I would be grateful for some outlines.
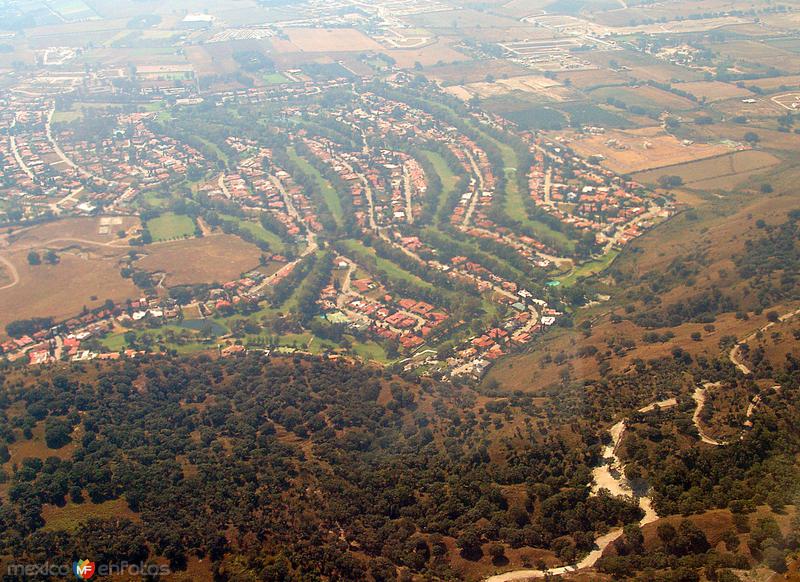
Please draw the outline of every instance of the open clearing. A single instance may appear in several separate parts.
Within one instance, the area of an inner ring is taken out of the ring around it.
[[[15,320],[33,317],[53,317],[58,320],[67,318],[81,312],[84,307],[91,308],[99,307],[107,299],[118,301],[137,296],[138,291],[130,280],[122,278],[119,272],[119,262],[127,247],[116,248],[83,246],[77,243],[67,243],[63,245],[48,245],[48,248],[56,249],[60,261],[55,265],[45,264],[30,266],[27,260],[28,251],[22,250],[5,255],[17,269],[19,276],[19,284],[0,291],[0,328]]]
[[[779,159],[767,152],[752,150],[746,150],[732,153],[727,155],[646,172],[635,174],[634,179],[646,183],[655,184],[662,175],[679,175],[687,186],[697,189],[728,189],[733,188],[751,176],[763,172],[779,163]]]
[[[424,67],[435,65],[439,66],[445,64],[468,60],[468,56],[453,49],[448,42],[439,38],[435,43],[419,49],[401,49],[385,50],[381,51],[391,56],[395,60],[398,67],[405,68],[413,68],[417,62]]]
[[[600,155],[604,157],[604,165],[618,173],[625,174],[684,163],[724,154],[730,152],[730,147],[719,144],[685,144],[659,127],[651,127],[625,131],[621,130],[612,130],[600,135],[578,136],[567,144],[579,154],[586,157]]]
[[[121,231],[128,231],[140,225],[139,217],[128,216],[120,217],[114,217],[95,217],[67,218],[29,228],[17,230],[10,239],[10,250],[15,250],[33,248],[55,241],[87,241],[108,244],[112,243],[119,244],[117,233]]]
[[[175,241],[147,247],[148,255],[137,261],[136,266],[149,272],[165,272],[167,276],[165,284],[169,286],[185,284],[195,284],[227,281],[236,278],[242,273],[256,267],[259,263],[260,251],[257,247],[232,235],[219,234],[200,238]]]
[[[527,69],[519,65],[500,59],[492,59],[483,61],[471,61],[464,63],[442,65],[429,68],[426,76],[441,82],[445,85],[454,84],[466,84],[484,81],[488,71],[496,78],[509,78],[527,74]]]
[[[90,518],[107,519],[124,517],[138,522],[138,515],[131,511],[124,497],[99,503],[88,501],[77,505],[71,501],[62,507],[46,504],[42,507],[42,517],[45,522],[44,531],[74,531],[83,523]]]
[[[355,51],[378,51],[382,49],[381,45],[358,30],[341,28],[333,29],[301,28],[286,29],[290,43],[298,50],[304,52],[332,52]]]
[[[9,322],[19,319],[51,316],[57,319],[63,319],[81,312],[84,307],[91,308],[100,306],[106,299],[121,300],[136,296],[138,292],[130,280],[122,278],[119,272],[119,262],[130,247],[118,239],[117,232],[129,230],[139,225],[138,218],[131,217],[69,218],[20,231],[11,238],[9,247],[3,250],[3,257],[15,268],[19,279],[16,285],[0,290],[0,333]],[[44,251],[54,250],[59,259],[57,264],[29,265],[27,258],[31,250]]]
[[[611,70],[610,69],[591,69],[563,71],[556,74],[558,80],[563,82],[568,80],[572,86],[581,89],[589,89],[596,87],[615,85],[619,85],[628,82],[628,78],[622,74]]]
[[[747,89],[738,87],[733,84],[716,81],[696,81],[698,82],[679,83],[675,84],[673,88],[690,93],[699,99],[705,99],[710,102],[734,98],[745,98],[749,97],[753,94]]]
[[[498,79],[491,82],[485,81],[456,86],[446,87],[446,91],[464,100],[468,100],[474,96],[484,99],[508,94],[513,92],[532,93],[557,101],[563,101],[571,97],[572,91],[558,82],[539,75],[526,75],[503,79]]]
[[[165,213],[147,222],[147,229],[151,232],[153,242],[162,241],[166,241],[193,236],[195,232],[195,224],[191,217],[184,215],[179,215],[172,213]]]
[[[605,87],[592,92],[592,96],[602,101],[611,98],[624,102],[627,106],[636,106],[646,109],[687,110],[692,109],[697,105],[688,99],[649,85],[640,85],[635,87]]]
[[[772,77],[748,81],[748,85],[758,87],[766,91],[780,90],[784,88],[788,90],[800,86],[800,75],[792,75],[786,76]]]

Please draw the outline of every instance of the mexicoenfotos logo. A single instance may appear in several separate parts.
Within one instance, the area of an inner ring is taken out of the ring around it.
[[[73,563],[73,570],[75,575],[80,579],[88,580],[94,575],[95,571],[95,563],[88,560],[80,560]]]

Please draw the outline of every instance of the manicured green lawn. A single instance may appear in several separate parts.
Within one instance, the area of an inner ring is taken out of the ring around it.
[[[442,183],[442,193],[438,202],[436,213],[438,217],[447,201],[449,196],[458,182],[458,179],[442,156],[439,153],[423,149],[422,153],[430,162],[439,176]]]
[[[609,267],[620,253],[617,249],[613,249],[601,258],[587,262],[573,269],[568,273],[555,279],[560,282],[562,286],[570,286],[575,284],[579,277],[588,277],[600,273]]]
[[[347,246],[349,252],[355,256],[357,261],[359,257],[364,257],[373,256],[376,262],[377,269],[385,272],[390,280],[402,280],[424,288],[435,289],[434,285],[407,271],[401,268],[394,263],[390,261],[378,256],[372,248],[367,247],[359,241],[353,239],[349,239],[342,242]]]
[[[321,175],[319,171],[306,160],[297,154],[293,147],[287,150],[290,157],[300,168],[305,173],[317,182],[321,190],[325,203],[338,225],[342,225],[343,216],[343,212],[340,199],[338,194],[331,184]]]
[[[180,215],[169,212],[163,214],[158,217],[151,220],[147,221],[147,227],[150,232],[154,242],[171,240],[193,236],[195,232],[195,223],[191,217],[184,215]]]
[[[161,208],[165,207],[169,200],[155,191],[148,191],[142,195],[142,199],[149,207],[154,208]]]
[[[388,360],[385,350],[380,344],[370,341],[363,343],[355,341],[350,337],[352,341],[352,351],[356,353],[359,357],[370,360],[382,362],[387,362]]]
[[[269,73],[261,76],[265,83],[270,84],[280,84],[289,82],[288,78],[282,74],[278,72]]]
[[[285,244],[278,235],[273,232],[266,229],[259,223],[252,221],[229,215],[220,215],[224,220],[236,222],[241,228],[251,233],[256,239],[267,243],[272,251],[276,253],[284,253],[286,249]]]

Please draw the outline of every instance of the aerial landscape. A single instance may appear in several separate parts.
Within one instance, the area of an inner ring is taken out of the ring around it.
[[[524,580],[773,581],[800,578],[800,1],[766,0],[6,0],[0,3],[0,571],[4,580],[349,581]]]

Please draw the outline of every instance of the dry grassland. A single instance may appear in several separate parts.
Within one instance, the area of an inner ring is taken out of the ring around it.
[[[602,155],[605,159],[603,164],[613,171],[625,174],[689,162],[731,152],[729,147],[716,144],[698,144],[684,145],[681,141],[657,127],[649,127],[629,131],[613,130],[601,135],[578,136],[567,144],[582,156]]]
[[[766,152],[755,150],[744,150],[727,155],[685,164],[641,173],[634,175],[635,179],[644,183],[655,184],[662,175],[676,175],[681,177],[686,185],[695,189],[711,190],[716,189],[732,189],[750,177],[759,174],[780,163],[778,158]]]
[[[398,67],[405,68],[412,68],[417,62],[426,67],[434,65],[445,64],[469,60],[468,56],[452,48],[449,42],[439,38],[435,43],[419,49],[397,49],[387,50],[382,48],[381,51],[392,57],[396,62]]]
[[[735,85],[727,83],[715,81],[696,81],[698,82],[679,83],[674,85],[674,88],[690,93],[699,99],[705,98],[708,101],[715,101],[736,98],[746,98],[753,94],[746,89],[740,88]]]
[[[382,49],[381,45],[358,30],[352,29],[339,29],[293,28],[287,30],[290,42],[298,50],[304,52],[329,52],[376,51]],[[275,43],[275,49],[281,50],[277,43]]]
[[[145,249],[148,254],[135,264],[138,268],[151,272],[165,272],[167,276],[165,285],[172,286],[184,284],[223,282],[236,278],[242,273],[258,266],[260,254],[258,247],[231,235],[211,235],[206,237],[149,245]]]
[[[43,264],[36,266],[29,265],[27,260],[28,250],[21,250],[5,255],[15,266],[19,274],[18,285],[0,291],[0,334],[4,333],[3,329],[11,321],[33,317],[53,317],[57,319],[65,319],[80,313],[84,307],[91,308],[99,307],[107,299],[118,301],[137,296],[138,290],[129,279],[122,278],[119,272],[119,261],[127,251],[127,247],[117,248],[84,246],[74,243],[69,243],[65,246],[47,245],[53,248],[73,247],[58,253],[60,260],[56,265]]]
[[[501,96],[516,92],[537,94],[556,101],[564,101],[572,95],[572,91],[558,82],[539,75],[527,75],[501,79],[497,79],[492,82],[477,82],[459,86],[449,87],[445,90],[462,99],[467,100],[476,95],[483,99]]]

